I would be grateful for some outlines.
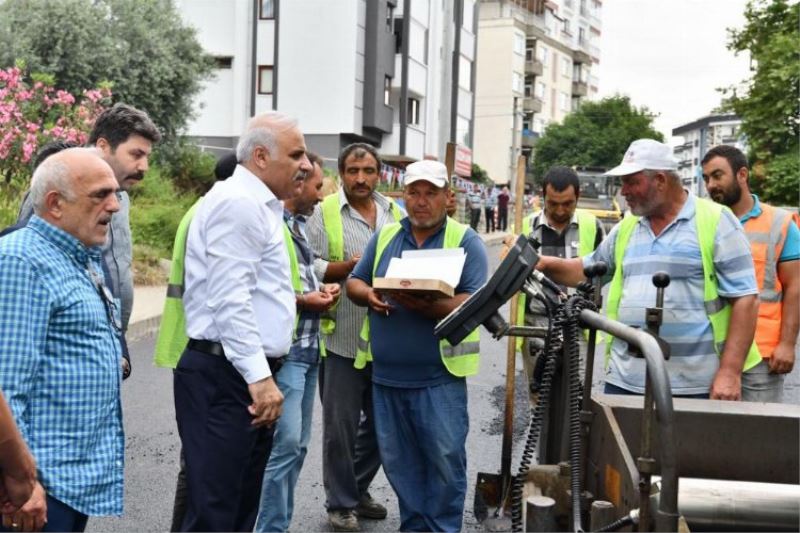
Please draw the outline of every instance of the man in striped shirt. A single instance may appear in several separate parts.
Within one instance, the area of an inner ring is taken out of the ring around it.
[[[718,221],[708,239],[714,245],[702,250],[701,225],[697,218],[715,209],[709,201],[700,199],[684,189],[676,172],[677,165],[669,146],[650,139],[641,139],[632,143],[619,166],[607,173],[622,176],[622,192],[634,217],[617,225],[594,253],[584,258],[567,260],[543,256],[536,268],[561,283],[573,286],[583,280],[583,267],[602,260],[609,265],[609,276],[619,268],[621,280],[617,310],[618,321],[634,326],[645,328],[645,308],[655,305],[656,290],[651,281],[654,272],[665,271],[670,275],[671,283],[665,292],[663,324],[659,335],[671,345],[671,357],[667,362],[672,391],[675,396],[710,397],[714,399],[741,400],[741,372],[750,359],[758,307],[756,279],[748,242],[739,223],[728,209],[719,209]],[[606,393],[642,394],[645,386],[645,360],[630,355],[626,342],[614,338],[606,371]],[[704,279],[712,279],[723,304],[730,305],[731,315],[724,332],[715,332],[712,323],[713,312],[708,310],[704,298]],[[713,272],[705,275],[702,257],[707,252],[713,261]],[[627,239],[627,244],[618,251],[617,240]],[[622,265],[616,265],[617,253],[621,253]]]

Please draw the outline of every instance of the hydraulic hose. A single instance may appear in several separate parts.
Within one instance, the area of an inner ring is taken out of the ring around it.
[[[540,437],[542,422],[549,406],[551,386],[557,363],[556,354],[561,350],[562,342],[562,331],[559,326],[564,320],[557,315],[553,315],[553,306],[547,298],[538,294],[536,298],[544,303],[549,321],[549,326],[545,340],[544,349],[540,357],[544,359],[544,369],[540,389],[539,400],[532,412],[527,436],[518,471],[512,482],[511,503],[512,532],[522,532],[522,512],[524,483]],[[563,305],[559,306],[558,310],[563,318]]]

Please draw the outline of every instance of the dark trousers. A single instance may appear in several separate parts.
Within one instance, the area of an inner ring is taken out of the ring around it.
[[[491,227],[491,231],[494,232],[495,230],[494,208],[488,208],[488,207],[484,209],[485,214],[485,218],[486,232],[489,233]]]
[[[245,381],[225,357],[187,349],[183,354],[174,373],[174,389],[176,416],[186,467],[185,471],[187,488],[186,509],[180,531],[222,531],[249,532],[253,530],[258,510],[263,474],[272,444],[272,429],[251,426],[252,417],[247,409],[252,401]]]
[[[498,219],[497,226],[500,231],[506,231],[507,227],[508,215],[508,210],[507,206],[503,207],[498,206]]]
[[[72,532],[79,533],[84,531],[87,525],[88,520],[88,516],[78,511],[58,500],[46,494],[47,518],[47,522],[41,531],[46,532]],[[15,531],[14,530],[5,528],[0,525],[0,531],[5,532]]]
[[[329,510],[355,508],[361,498],[367,491],[381,464],[375,432],[371,376],[371,364],[361,371],[352,367],[355,360],[337,355],[328,350],[320,369],[320,391],[323,408],[323,482],[326,493],[326,505]]]
[[[471,208],[470,215],[470,225],[474,231],[478,231],[478,225],[480,221],[481,210],[479,206],[478,208]]]

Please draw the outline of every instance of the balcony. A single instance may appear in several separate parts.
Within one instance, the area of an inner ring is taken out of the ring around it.
[[[592,60],[591,56],[585,50],[579,49],[573,49],[573,63],[578,64],[591,64]]]
[[[523,100],[523,112],[528,113],[540,113],[543,107],[543,103],[542,100],[536,97],[524,97]]]
[[[532,131],[523,129],[521,137],[521,143],[522,147],[533,147],[539,135]]]
[[[689,168],[692,166],[692,160],[690,159],[685,159],[687,160],[680,161],[678,164],[678,169],[682,169]]]
[[[575,96],[582,97],[587,96],[588,92],[588,86],[586,82],[580,81],[572,81],[572,95]]]
[[[535,59],[531,60],[525,60],[525,74],[528,75],[541,76],[543,73],[543,63],[538,60]]]

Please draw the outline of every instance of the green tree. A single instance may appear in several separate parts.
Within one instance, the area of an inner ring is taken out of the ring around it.
[[[743,119],[742,129],[747,138],[754,177],[751,184],[767,201],[797,206],[800,186],[800,115],[798,111],[798,96],[800,90],[800,5],[796,2],[791,4],[786,0],[750,0],[745,10],[745,24],[743,28],[729,30],[728,48],[736,54],[749,51],[753,74],[746,82],[747,88],[744,92],[733,87],[723,91],[727,96],[723,108],[733,111]]]
[[[471,172],[470,181],[477,183],[486,183],[490,182],[490,178],[486,170],[477,164],[473,163],[471,168]]]
[[[22,59],[30,72],[40,72],[53,75],[56,87],[78,94],[109,80],[112,84],[115,101],[123,101],[147,111],[169,139],[179,134],[191,117],[193,99],[213,70],[213,62],[197,41],[195,30],[183,23],[171,0],[6,0],[0,3],[0,68],[12,66]]]
[[[631,141],[641,138],[650,138],[663,141],[663,136],[652,127],[653,115],[645,108],[635,108],[627,96],[616,95],[594,102],[590,101],[583,103],[579,109],[565,118],[562,124],[551,124],[545,130],[542,136],[536,143],[532,167],[536,178],[541,179],[549,168],[554,165],[577,166],[590,166],[610,168],[617,165]]]

